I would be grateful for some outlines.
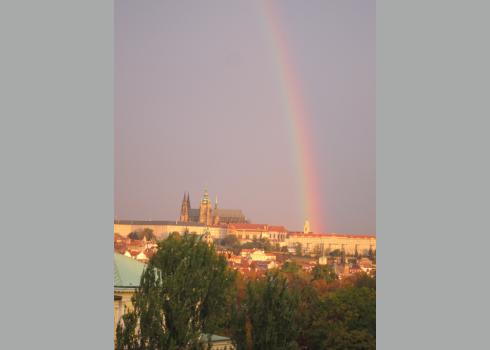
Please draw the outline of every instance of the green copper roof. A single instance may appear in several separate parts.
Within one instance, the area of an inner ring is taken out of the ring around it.
[[[226,341],[230,340],[230,338],[213,334],[211,336],[211,342]],[[208,334],[202,334],[201,337],[201,341],[203,341],[207,342],[208,340]]]
[[[114,287],[138,287],[140,283],[140,279],[143,271],[146,265],[133,259],[118,253],[114,253]]]

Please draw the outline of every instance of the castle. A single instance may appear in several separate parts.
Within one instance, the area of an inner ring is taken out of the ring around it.
[[[218,209],[217,197],[213,208],[206,189],[200,203],[199,208],[193,209],[191,207],[189,193],[185,193],[181,206],[180,217],[180,222],[191,223],[198,223],[209,226],[212,225],[228,224],[233,223],[249,223],[241,210],[225,209]]]

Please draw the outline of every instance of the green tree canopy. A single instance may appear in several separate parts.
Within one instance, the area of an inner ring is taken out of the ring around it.
[[[239,245],[240,243],[236,235],[230,234],[228,235],[226,235],[221,241],[221,243],[223,246],[232,247],[236,245]]]
[[[231,234],[226,236],[220,241],[221,245],[233,251],[233,253],[238,254],[240,251],[241,247],[240,242],[236,236],[236,235]]]
[[[333,257],[337,257],[341,256],[342,253],[340,249],[336,249],[332,251],[328,254]]]
[[[282,266],[281,271],[287,273],[297,273],[301,270],[301,266],[295,262],[293,261],[286,261]]]
[[[260,249],[266,251],[270,251],[272,250],[272,246],[269,240],[265,238],[261,238],[259,239],[255,239],[251,242],[247,242],[241,245],[241,249]]]
[[[156,238],[154,234],[152,229],[148,228],[144,228],[143,230],[138,231],[134,231],[129,234],[128,237],[129,238],[133,240],[141,240],[144,238],[146,238],[146,240],[156,240]]]
[[[295,249],[295,255],[300,256],[302,256],[302,245],[303,244],[300,243],[296,244]]]
[[[209,246],[196,235],[186,234],[182,236],[174,234],[159,243],[157,252],[151,259],[141,278],[140,286],[133,299],[134,310],[123,316],[123,322],[117,326],[117,349],[139,349],[143,350],[166,349],[199,349],[199,339],[202,333],[213,333],[223,323],[232,295],[231,291],[234,283],[235,273],[229,270],[225,258],[217,255],[213,247]]]
[[[268,272],[265,278],[249,282],[247,286],[247,297],[245,303],[246,304],[247,316],[251,325],[251,334],[253,349],[258,350],[266,350],[293,349],[297,348],[296,339],[298,332],[296,318],[298,302],[298,298],[288,287],[287,279],[281,275],[277,270],[272,272]]]
[[[330,294],[315,306],[316,312],[314,319],[309,328],[305,330],[305,336],[304,338],[307,342],[307,348],[316,349],[324,349],[347,350],[375,349],[376,325],[376,290],[364,287],[348,287],[339,289],[335,292]]]
[[[337,279],[338,277],[333,269],[333,267],[328,265],[317,265],[313,268],[312,273],[312,279],[314,280],[318,280],[322,279],[328,282],[331,282]]]

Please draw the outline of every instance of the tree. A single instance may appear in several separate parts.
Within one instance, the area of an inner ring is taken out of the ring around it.
[[[371,259],[373,259],[374,255],[375,257],[373,250],[371,246],[370,247],[368,253],[368,257]]]
[[[129,234],[128,237],[129,238],[133,240],[141,240],[145,237],[148,240],[155,240],[156,238],[154,234],[152,229],[148,228],[145,228],[141,231],[134,231]]]
[[[376,339],[365,330],[354,330],[350,331],[340,328],[334,332],[327,338],[325,343],[327,349],[338,350],[376,350]]]
[[[359,288],[354,286],[354,287],[341,288],[333,293],[329,293],[325,299],[316,305],[317,312],[311,325],[305,332],[305,338],[308,342],[307,347],[314,349],[358,350],[365,349],[375,349],[376,325],[376,290],[364,287]]]
[[[291,261],[286,261],[283,265],[281,269],[282,272],[287,273],[297,273],[301,270],[301,266],[295,262]]]
[[[259,239],[255,239],[251,242],[247,242],[241,245],[241,249],[260,249],[266,251],[270,251],[272,250],[272,246],[269,240],[265,238],[261,238]]]
[[[339,278],[338,277],[332,267],[333,266],[325,265],[317,265],[313,268],[312,273],[313,281],[322,279],[326,281],[326,282],[330,282],[335,280]]]
[[[345,251],[343,248],[340,255],[340,262],[341,264],[345,264],[346,262],[346,256]]]
[[[221,245],[233,251],[233,253],[238,254],[241,248],[240,243],[240,242],[236,236],[232,234],[225,236],[221,241]]]
[[[340,249],[336,249],[332,251],[328,254],[333,257],[337,257],[341,256],[341,251]]]
[[[228,247],[232,247],[236,245],[239,245],[240,243],[236,235],[230,234],[228,235],[227,235],[221,240],[221,244],[224,246]]]
[[[369,276],[367,273],[363,272],[359,273],[352,277],[354,281],[354,286],[358,288],[366,287],[367,288],[376,290],[376,278]]]
[[[298,256],[302,256],[302,245],[303,244],[300,243],[296,244],[295,249],[295,254]]]
[[[250,323],[253,349],[259,350],[297,349],[296,338],[298,331],[297,323],[295,318],[297,313],[298,297],[292,293],[288,287],[288,283],[286,278],[280,275],[278,271],[266,273],[265,278],[250,282],[247,286],[247,297],[245,302],[247,317]]]
[[[123,316],[123,321],[117,326],[117,335],[116,348],[128,350],[179,349],[198,349],[202,333],[214,333],[225,321],[224,316],[228,314],[227,307],[233,294],[231,292],[236,273],[228,269],[225,258],[216,254],[213,246],[209,246],[196,235],[186,234],[182,236],[174,234],[159,243],[157,252],[150,260],[142,275],[140,285],[133,299],[134,310]]]

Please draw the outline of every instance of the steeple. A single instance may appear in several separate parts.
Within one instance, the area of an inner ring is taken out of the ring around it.
[[[189,220],[190,203],[188,193],[184,193],[184,197],[182,201],[180,217],[180,221],[184,222],[188,222]]]
[[[215,225],[219,225],[220,217],[219,219],[218,208],[218,200],[217,195],[215,199],[215,204],[213,212],[213,224]]]
[[[209,203],[209,197],[207,189],[205,189],[203,197],[201,201],[203,203]]]
[[[305,220],[304,227],[304,234],[306,234],[310,233],[310,224],[308,220]]]

